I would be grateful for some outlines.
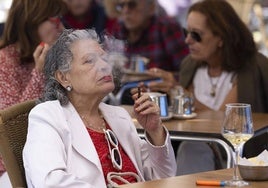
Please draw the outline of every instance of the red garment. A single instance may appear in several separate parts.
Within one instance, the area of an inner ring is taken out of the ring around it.
[[[102,163],[102,168],[104,175],[105,180],[107,185],[107,174],[110,172],[132,172],[137,173],[136,169],[132,162],[119,143],[119,149],[122,159],[123,163],[122,164],[122,170],[118,170],[113,167],[112,164],[110,157],[109,149],[108,144],[106,140],[105,135],[104,133],[97,132],[87,128],[87,129],[94,144],[100,160],[101,165]],[[124,177],[126,180],[132,183],[136,183],[136,179],[132,177]],[[118,184],[121,185],[124,183],[117,181],[114,181]],[[106,123],[107,128],[110,129],[109,125]]]
[[[10,45],[0,50],[0,91],[0,109],[3,109],[7,107],[15,104],[21,102],[31,99],[35,99],[41,96],[43,89],[44,82],[44,78],[43,74],[39,73],[34,68],[34,63],[24,64],[20,64],[20,54],[16,49],[15,45]]]
[[[85,20],[78,21],[71,13],[67,13],[64,17],[65,20],[71,28],[78,29],[83,29],[88,28],[91,24],[92,26],[92,18],[89,12],[88,15],[87,15]]]
[[[157,67],[168,71],[172,71],[179,72],[180,64],[184,58],[188,55],[189,51],[188,47],[184,41],[185,39],[182,29],[179,23],[175,20],[173,18],[153,16],[147,28],[144,29],[139,39],[134,43],[127,41],[128,36],[128,32],[122,23],[116,24],[114,25],[112,33],[115,37],[119,39],[126,40],[126,50],[125,52],[128,57],[135,55],[140,55],[149,58],[150,61],[146,68],[150,68]]]
[[[73,15],[69,12],[66,14],[62,16],[61,20],[66,29],[71,29],[69,28],[76,29],[90,29],[94,28],[98,34],[103,34],[101,33],[105,30],[107,19],[108,19],[105,13],[104,8],[93,0],[92,0],[88,10],[83,17],[84,19],[82,20],[78,19]]]
[[[24,64],[20,64],[20,54],[16,49],[15,45],[10,45],[0,50],[0,105],[0,109],[3,109],[7,107],[15,104],[21,102],[31,99],[35,99],[41,96],[43,88],[44,82],[44,78],[43,74],[38,73],[34,68],[34,63]],[[0,157],[0,174],[5,171],[1,156]]]
[[[107,34],[111,34],[113,32],[114,28],[116,25],[118,21],[117,20],[117,19],[108,18],[106,22],[105,30]]]

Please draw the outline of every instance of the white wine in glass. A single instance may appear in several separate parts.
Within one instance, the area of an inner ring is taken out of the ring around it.
[[[238,174],[237,176],[238,166],[239,148],[248,140],[252,137],[254,133],[252,117],[251,106],[250,104],[236,103],[232,103],[230,104],[226,104],[226,107],[224,120],[222,126],[222,133],[223,137],[227,139],[233,146],[234,147],[236,156],[234,162],[234,175],[232,180],[230,180],[226,181],[226,185],[231,186],[245,186],[249,185],[248,182],[239,179]]]

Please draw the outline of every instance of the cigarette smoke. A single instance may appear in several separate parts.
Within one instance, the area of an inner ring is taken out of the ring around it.
[[[116,39],[113,37],[109,35],[105,35],[104,38],[104,49],[108,54],[108,62],[111,66],[115,85],[115,89],[114,92],[116,92],[120,89],[121,85],[121,81],[124,73],[125,66],[128,61],[128,58],[124,55],[125,45],[124,41]]]

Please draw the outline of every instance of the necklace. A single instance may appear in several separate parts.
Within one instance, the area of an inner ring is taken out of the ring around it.
[[[218,82],[219,82],[220,76],[217,78],[216,83],[213,83],[213,81],[212,77],[209,76],[210,81],[211,85],[211,89],[210,94],[211,97],[215,97],[216,95],[216,90]]]
[[[86,124],[86,128],[87,127],[100,132],[104,132],[102,131],[106,129],[106,127],[105,121],[102,115],[100,117],[102,121],[101,126],[95,126],[91,123],[88,121],[86,117],[81,115],[82,121],[83,119]]]

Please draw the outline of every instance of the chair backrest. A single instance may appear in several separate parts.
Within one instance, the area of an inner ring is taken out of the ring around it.
[[[26,141],[27,132],[28,128],[28,115],[30,111],[35,105],[35,100],[30,100],[32,101],[28,101],[21,103],[17,104],[0,111],[0,152],[2,156],[6,169],[13,187],[27,187],[26,183],[24,167],[23,166],[22,151]]]

